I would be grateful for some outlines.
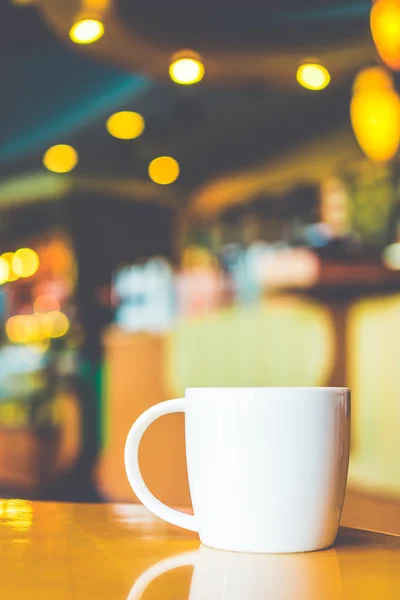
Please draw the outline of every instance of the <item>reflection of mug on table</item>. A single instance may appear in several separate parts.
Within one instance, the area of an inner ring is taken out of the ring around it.
[[[157,577],[175,568],[193,565],[194,569],[189,598],[191,600],[264,600],[269,597],[278,600],[308,600],[312,599],[337,600],[341,597],[341,579],[337,555],[333,549],[315,554],[266,555],[231,553],[215,550],[202,546],[198,551],[186,553],[163,560],[150,568],[137,579],[126,600],[140,600],[148,587]]]

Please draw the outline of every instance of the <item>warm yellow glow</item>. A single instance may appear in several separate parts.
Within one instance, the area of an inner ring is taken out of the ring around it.
[[[139,113],[128,111],[122,111],[111,115],[107,121],[106,127],[110,135],[119,139],[134,139],[138,137],[143,133],[145,126],[144,118]]]
[[[68,332],[70,325],[68,317],[63,313],[59,311],[51,311],[47,313],[40,313],[11,316],[7,321],[5,327],[6,333],[10,341],[17,343],[42,342],[50,338],[58,338],[62,337]]]
[[[91,18],[85,18],[81,19],[74,23],[70,30],[69,35],[72,41],[78,44],[89,44],[97,41],[103,36],[104,32],[104,25],[100,20]]]
[[[149,177],[156,183],[161,185],[165,185],[173,183],[178,178],[180,171],[179,164],[174,158],[166,156],[162,156],[164,157],[159,157],[151,161],[149,165]]]
[[[52,323],[51,338],[59,338],[63,336],[68,332],[70,324],[68,317],[64,313],[57,311],[52,311],[47,314],[51,319]]]
[[[18,316],[13,316],[15,317],[11,317],[6,321],[5,326],[5,330],[8,338],[13,342],[18,342],[18,325],[17,327],[18,320]]]
[[[371,29],[374,41],[378,51],[383,61],[394,70],[400,70],[400,0],[377,0],[373,5],[371,12]]]
[[[378,66],[373,67],[367,67],[362,69],[355,78],[353,86],[353,94],[355,94],[367,92],[373,89],[377,90],[388,89],[393,89],[393,81],[392,77],[386,69]]]
[[[383,254],[383,258],[385,265],[388,269],[395,270],[400,270],[400,243],[394,243],[385,248]]]
[[[52,316],[48,313],[37,313],[35,316],[37,321],[42,339],[44,339],[52,337],[53,327],[53,320]]]
[[[300,66],[297,71],[297,80],[299,84],[308,89],[317,91],[325,88],[329,85],[331,78],[329,71],[322,65],[315,63],[307,63]]]
[[[199,57],[193,53],[189,53],[189,55],[185,55],[185,53],[181,53],[174,57],[169,69],[170,76],[173,81],[179,84],[188,85],[200,82],[204,76],[204,66]]]
[[[16,251],[12,259],[12,268],[15,274],[21,277],[26,278],[31,276],[35,274],[39,267],[39,258],[37,253],[33,250],[29,248],[22,248]]]
[[[390,76],[380,67],[362,69],[354,82],[354,93],[351,103],[351,121],[356,138],[361,148],[372,161],[385,162],[393,158],[397,152],[400,144],[400,99],[394,88]]]
[[[41,313],[51,311],[60,311],[60,304],[57,298],[49,294],[43,294],[38,296],[34,303],[34,311],[37,313]]]
[[[56,145],[49,148],[44,155],[43,160],[44,166],[50,171],[58,173],[65,173],[74,169],[78,162],[78,155],[76,150],[71,145],[59,144],[61,145]]]
[[[22,268],[22,264],[19,258],[15,257],[14,253],[10,252],[6,252],[0,257],[8,264],[8,273],[7,282],[13,282],[19,278],[18,270],[19,272]],[[13,269],[17,266],[17,272]]]
[[[25,343],[39,339],[41,339],[37,321],[33,315],[18,315],[8,319],[5,326],[6,333],[8,337],[12,342],[21,343]]]
[[[2,257],[0,257],[0,284],[3,284],[8,281],[8,279],[10,272],[10,267],[8,261],[6,260]]]
[[[34,342],[33,346],[37,353],[43,354],[49,349],[50,345],[50,340],[48,339],[43,339],[43,340],[35,342]]]
[[[7,500],[0,500],[0,517],[2,529],[9,527],[18,532],[26,532],[31,528],[33,521],[33,509],[31,503],[25,500],[11,499]]]

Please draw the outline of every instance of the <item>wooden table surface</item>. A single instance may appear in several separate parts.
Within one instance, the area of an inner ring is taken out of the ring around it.
[[[140,505],[97,505],[36,503],[20,500],[0,500],[0,596],[14,600],[73,600],[77,599],[116,600],[160,599],[165,600],[257,600],[276,599],[281,600],[400,599],[400,537],[343,528],[334,547],[322,552],[292,555],[245,555],[216,551],[200,546],[196,535],[171,526],[154,518]]]

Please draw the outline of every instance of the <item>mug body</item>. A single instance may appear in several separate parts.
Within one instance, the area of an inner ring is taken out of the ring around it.
[[[192,502],[202,543],[213,548],[243,552],[272,553],[302,552],[331,547],[336,537],[345,494],[350,446],[350,391],[346,388],[193,388],[185,391],[185,426],[187,465]]]

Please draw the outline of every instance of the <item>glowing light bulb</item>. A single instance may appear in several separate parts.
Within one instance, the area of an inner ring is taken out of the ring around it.
[[[145,128],[145,122],[143,117],[139,113],[128,111],[121,111],[110,116],[106,123],[106,127],[110,135],[119,139],[134,139],[140,136],[143,132]]]
[[[50,171],[58,173],[67,173],[74,169],[78,162],[78,155],[76,150],[71,145],[59,144],[61,145],[56,145],[49,148],[44,155],[43,160],[44,166]]]
[[[394,157],[400,145],[400,99],[393,86],[393,82],[389,74],[381,67],[365,68],[357,75],[353,89],[354,93],[350,109],[352,126],[357,140],[364,153],[373,161],[382,162],[388,161]]]
[[[391,68],[395,70],[400,70],[400,0],[377,0],[372,7],[370,20],[372,35],[377,49],[383,61]]]
[[[317,91],[324,89],[329,85],[331,78],[329,71],[322,65],[315,63],[307,63],[302,65],[298,68],[296,76],[298,83],[307,89]]]
[[[158,184],[163,185],[167,185],[173,183],[178,178],[180,171],[179,164],[174,158],[166,156],[162,156],[155,159],[150,162],[149,167],[149,176],[151,180]]]
[[[186,50],[174,55],[169,69],[169,73],[172,80],[178,84],[187,85],[198,83],[203,79],[205,70],[199,55],[191,50]]]
[[[104,26],[101,20],[91,18],[83,18],[76,21],[72,26],[69,33],[70,38],[74,43],[81,44],[88,44],[93,43],[97,41],[103,36],[104,32]]]

